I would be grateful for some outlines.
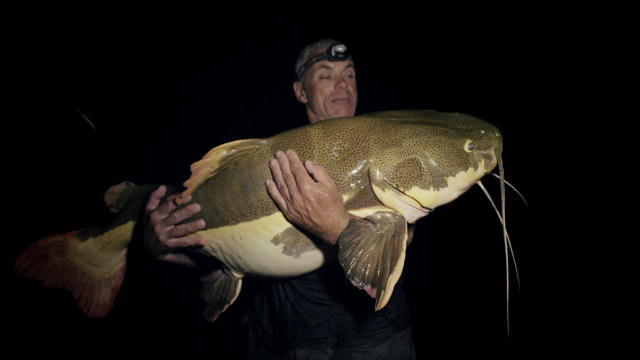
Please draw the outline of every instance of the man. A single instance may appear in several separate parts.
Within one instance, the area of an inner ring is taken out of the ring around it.
[[[265,280],[248,312],[246,321],[249,332],[248,357],[255,359],[415,359],[411,337],[409,315],[401,285],[397,287],[388,305],[378,313],[373,311],[373,291],[362,292],[349,283],[338,263],[334,261],[314,272],[288,280]],[[342,231],[348,226],[351,216],[346,212],[336,185],[322,166],[308,161],[302,162],[294,151],[278,152],[269,164],[274,179],[266,182],[267,191],[283,213],[292,223],[332,245],[336,244]],[[309,123],[355,115],[358,97],[355,67],[345,45],[334,40],[326,39],[311,44],[303,49],[296,62],[296,80],[293,85],[296,98],[305,105]],[[151,195],[147,208],[155,236],[146,236],[147,248],[159,259],[192,266],[194,262],[180,251],[181,247],[203,245],[188,235],[206,226],[202,220],[179,224],[200,211],[198,203],[177,210],[170,201],[159,205],[167,187],[161,187]]]

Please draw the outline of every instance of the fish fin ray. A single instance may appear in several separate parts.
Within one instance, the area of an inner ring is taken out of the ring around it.
[[[226,269],[219,269],[201,277],[202,287],[200,295],[206,304],[204,314],[208,321],[214,322],[222,312],[224,312],[228,307],[234,303],[240,293],[242,281],[241,277]]]
[[[242,139],[222,144],[212,149],[200,160],[191,165],[191,175],[189,179],[182,184],[187,188],[176,198],[177,204],[184,197],[193,193],[202,184],[240,157],[247,155],[256,151],[264,145],[267,141],[263,139]]]
[[[364,218],[353,218],[340,236],[338,243],[339,247],[338,258],[340,263],[343,268],[348,279],[357,287],[363,289],[371,295],[375,294],[376,301],[375,310],[380,310],[387,304],[403,269],[408,236],[407,223],[404,217],[396,212],[386,211],[378,211]]]

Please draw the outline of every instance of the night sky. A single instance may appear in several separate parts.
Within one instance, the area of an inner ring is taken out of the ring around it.
[[[564,106],[567,61],[560,55],[571,36],[554,31],[559,21],[552,9],[511,8],[468,8],[448,9],[399,7],[375,9],[343,4],[319,5],[308,8],[242,4],[228,6],[124,5],[52,5],[15,8],[8,38],[12,95],[7,99],[12,121],[5,123],[6,140],[18,142],[5,146],[12,172],[10,197],[16,234],[5,241],[2,270],[7,286],[3,292],[6,344],[25,355],[61,355],[71,359],[128,355],[167,359],[177,356],[196,356],[214,359],[243,359],[244,334],[239,323],[251,292],[250,281],[238,300],[215,324],[205,322],[198,293],[199,280],[190,270],[151,261],[138,250],[132,250],[126,280],[112,312],[103,320],[85,320],[67,292],[45,290],[10,273],[11,263],[22,246],[51,234],[108,222],[112,218],[102,204],[103,190],[126,179],[137,183],[180,184],[189,176],[189,165],[217,144],[241,138],[266,137],[306,123],[304,109],[292,96],[293,64],[299,50],[309,42],[329,36],[344,42],[351,48],[358,74],[359,114],[381,110],[419,108],[469,113],[499,126],[505,141],[504,159],[507,179],[527,197],[529,208],[511,191],[507,192],[508,225],[520,272],[521,286],[511,288],[511,335],[506,335],[504,253],[500,223],[478,187],[420,221],[413,244],[408,251],[404,285],[413,311],[415,339],[419,359],[458,359],[474,356],[520,359],[546,356],[554,346],[563,345],[554,355],[572,354],[596,345],[568,341],[585,331],[581,300],[571,292],[577,283],[560,252],[575,240],[567,226],[557,227],[562,220],[566,198],[559,198],[557,184],[564,182],[565,162],[574,155],[556,137],[578,120],[565,117],[573,110]],[[483,180],[495,197],[499,196],[497,179]]]

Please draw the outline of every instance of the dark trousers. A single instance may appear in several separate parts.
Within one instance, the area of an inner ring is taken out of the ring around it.
[[[251,360],[415,360],[416,358],[414,345],[412,339],[411,328],[408,328],[393,335],[388,339],[375,343],[356,343],[344,345],[327,346],[323,348],[313,349],[298,347],[291,348],[281,353],[274,352],[256,342],[254,337],[249,339],[248,348],[248,359]]]

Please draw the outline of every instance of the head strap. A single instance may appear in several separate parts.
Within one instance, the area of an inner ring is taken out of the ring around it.
[[[345,44],[340,43],[334,43],[327,48],[326,51],[322,52],[311,57],[296,70],[296,74],[297,78],[301,81],[303,77],[305,72],[314,64],[318,62],[323,60],[334,61],[342,61],[346,60],[351,59],[350,54]]]

